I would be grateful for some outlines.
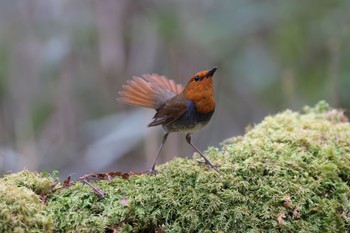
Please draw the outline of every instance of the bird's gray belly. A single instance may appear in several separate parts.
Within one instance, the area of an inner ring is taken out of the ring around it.
[[[214,111],[207,113],[201,113],[197,112],[193,104],[189,103],[187,106],[188,108],[185,114],[175,121],[168,124],[163,125],[163,129],[167,132],[183,132],[190,133],[198,130],[202,128],[207,125],[207,124],[210,120],[214,112]]]

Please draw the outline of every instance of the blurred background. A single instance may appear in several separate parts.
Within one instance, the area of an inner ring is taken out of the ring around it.
[[[118,0],[89,1],[84,0],[68,1],[43,0],[39,1],[3,0],[0,4],[0,173],[25,169],[44,171],[58,170],[63,178],[71,173],[74,177],[93,172],[116,171],[141,171],[149,168],[160,143],[163,133],[161,128],[146,128],[155,111],[120,104],[115,100],[123,84],[134,75],[149,73],[163,74],[184,85],[192,75],[198,71],[218,66],[214,79],[215,83],[216,111],[209,125],[193,136],[193,140],[203,151],[209,146],[217,146],[228,137],[244,134],[245,126],[259,123],[264,116],[288,109],[299,110],[305,105],[313,105],[320,100],[325,100],[335,107],[350,109],[350,0],[311,0],[307,1],[247,0],[208,1],[204,0],[187,1],[153,0],[134,1]],[[184,135],[169,135],[159,163],[163,163],[175,156],[191,156],[194,150],[185,143]]]

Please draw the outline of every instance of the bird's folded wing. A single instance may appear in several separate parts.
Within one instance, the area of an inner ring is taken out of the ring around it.
[[[185,114],[187,109],[186,105],[186,101],[183,96],[184,95],[177,95],[177,96],[169,100],[158,109],[157,108],[157,112],[153,118],[153,121],[147,126],[150,127],[160,125],[166,125],[171,123],[177,120]]]
[[[132,80],[127,81],[127,85],[123,85],[124,90],[119,92],[120,96],[117,100],[122,103],[140,106],[144,107],[157,109],[164,104],[165,101],[170,99],[182,92],[183,88],[182,85],[176,83],[172,80],[167,79],[165,76],[161,76],[156,74],[146,74],[141,77],[134,76]]]

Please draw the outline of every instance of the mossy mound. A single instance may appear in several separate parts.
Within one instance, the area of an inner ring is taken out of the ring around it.
[[[40,214],[42,221],[30,226],[24,220],[20,223],[36,233],[44,226],[56,232],[147,232],[333,232],[349,232],[350,225],[350,125],[341,111],[330,109],[325,102],[321,102],[313,108],[305,108],[305,114],[289,111],[272,116],[266,117],[263,122],[250,129],[244,136],[230,139],[225,142],[222,149],[210,148],[206,153],[213,163],[219,166],[221,175],[194,160],[184,159],[177,159],[158,167],[159,174],[153,176],[143,175],[134,175],[126,179],[117,177],[111,181],[101,181],[96,184],[108,194],[103,198],[99,198],[88,186],[78,182],[68,188],[64,188],[51,194],[46,185],[40,186],[42,179],[53,180],[44,176],[33,175],[33,181],[26,184],[21,183],[20,179],[27,179],[27,172],[8,176],[0,180],[0,186],[9,185],[17,191],[11,195],[5,195],[6,188],[0,188],[0,198],[7,202],[1,209],[16,208],[15,213],[9,212],[11,217],[27,211],[29,203],[35,203],[37,211],[31,210],[31,217]],[[30,192],[30,197],[36,194],[21,209],[15,204],[23,199],[22,195],[27,196],[26,192]],[[1,226],[9,226],[7,215],[1,212],[0,218]],[[47,203],[41,202],[38,193],[38,187],[41,193],[46,193]],[[12,176],[17,180],[13,183]],[[9,202],[12,197],[15,201]]]
[[[42,174],[33,173],[28,171],[23,171],[15,174],[7,175],[0,180],[0,232],[13,232],[17,233],[32,232],[52,232],[54,227],[52,219],[45,210],[46,205],[44,205],[40,195],[49,192],[52,179],[49,178]]]

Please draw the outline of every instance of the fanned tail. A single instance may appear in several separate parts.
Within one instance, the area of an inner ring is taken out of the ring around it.
[[[149,108],[157,109],[167,100],[177,95],[182,92],[183,88],[180,84],[176,84],[173,80],[166,79],[168,78],[154,74],[151,75],[147,74],[142,76],[142,78],[134,76],[132,80],[127,80],[127,85],[123,85],[124,90],[119,92],[120,96],[122,96],[116,99],[121,103],[139,106]]]

